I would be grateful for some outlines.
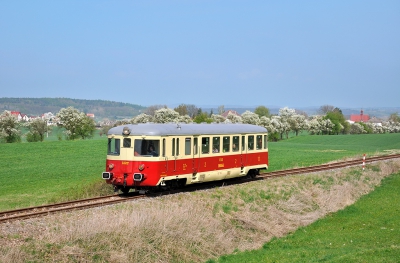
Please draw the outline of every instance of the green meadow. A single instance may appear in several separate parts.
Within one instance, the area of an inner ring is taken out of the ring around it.
[[[231,255],[222,256],[217,261],[209,260],[208,263],[238,263],[281,262],[394,262],[400,262],[400,207],[398,203],[400,199],[400,172],[384,179],[381,185],[368,195],[364,196],[354,204],[336,213],[327,216],[306,227],[300,228],[288,236],[273,239],[258,250],[241,252]]]
[[[0,144],[0,163],[1,167],[0,182],[0,211],[75,199],[112,193],[112,188],[101,179],[101,174],[105,167],[107,137],[96,136],[92,139],[70,141],[62,140],[56,140],[53,134],[53,139],[35,143],[22,143]],[[269,142],[269,170],[272,171],[295,167],[307,166],[324,163],[346,157],[357,157],[361,159],[364,152],[367,156],[384,152],[389,153],[400,149],[400,133],[395,134],[375,134],[331,136],[302,136],[294,137],[278,142]]]

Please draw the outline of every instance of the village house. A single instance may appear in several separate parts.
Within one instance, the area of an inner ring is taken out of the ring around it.
[[[225,112],[221,114],[224,118],[228,118],[227,117],[229,113],[233,114],[237,116],[241,116],[240,115],[237,111],[231,110],[227,110],[229,111],[225,111]]]
[[[17,118],[18,121],[21,121],[22,120],[22,116],[20,112],[18,111],[11,111],[11,115]]]
[[[369,115],[365,114],[364,113],[362,109],[360,112],[360,114],[351,114],[350,116],[350,120],[348,121],[349,123],[362,122],[366,122],[370,119]]]

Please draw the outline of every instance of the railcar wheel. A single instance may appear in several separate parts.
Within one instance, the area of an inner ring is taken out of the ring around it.
[[[128,194],[131,188],[129,187],[121,187],[120,190],[121,190],[123,194]]]
[[[257,171],[253,169],[249,171],[247,175],[247,178],[252,179],[254,179],[257,175]]]

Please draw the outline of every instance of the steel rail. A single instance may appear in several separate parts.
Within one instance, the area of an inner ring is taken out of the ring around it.
[[[285,170],[280,170],[271,172],[261,173],[258,177],[262,178],[266,178],[283,176],[304,173],[315,172],[334,169],[352,166],[362,165],[364,161],[364,163],[369,163],[378,161],[391,159],[400,158],[400,154],[394,154],[390,155],[386,155],[370,157],[363,160],[358,159],[354,160],[337,162],[319,165],[306,167],[296,168]]]
[[[58,212],[83,209],[102,206],[124,202],[134,199],[142,198],[146,197],[145,195],[125,196],[114,194],[116,195],[111,195],[78,200],[65,202],[26,208],[11,210],[0,212],[0,224],[8,221],[12,221],[20,219],[24,219],[46,215]]]

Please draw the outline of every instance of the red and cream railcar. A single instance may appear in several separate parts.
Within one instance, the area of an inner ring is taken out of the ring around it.
[[[268,157],[267,130],[260,126],[245,124],[195,124],[173,123],[165,124],[147,123],[145,124],[130,124],[111,128],[108,132],[108,148],[106,164],[106,171],[101,175],[107,183],[124,192],[128,192],[130,189],[141,190],[160,188],[178,187],[190,184],[227,179],[237,177],[246,176],[255,177],[261,169],[268,169]]]

